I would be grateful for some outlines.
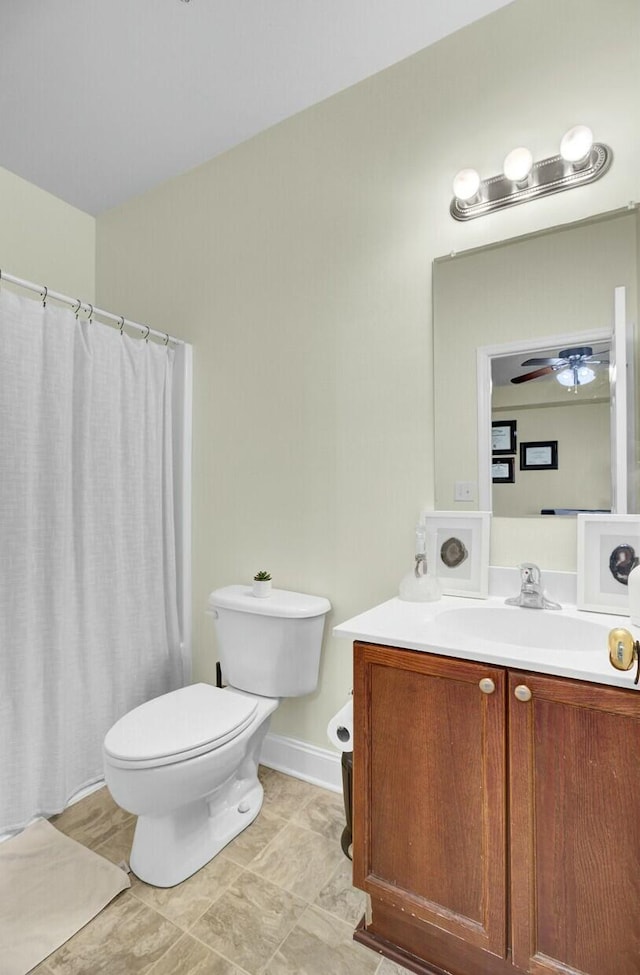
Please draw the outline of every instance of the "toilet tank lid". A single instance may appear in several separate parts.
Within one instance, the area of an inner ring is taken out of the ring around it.
[[[221,608],[262,615],[283,618],[304,618],[322,616],[331,611],[331,604],[327,598],[274,588],[268,597],[257,597],[253,595],[252,587],[244,585],[231,585],[213,591],[208,598],[207,607],[209,611]]]

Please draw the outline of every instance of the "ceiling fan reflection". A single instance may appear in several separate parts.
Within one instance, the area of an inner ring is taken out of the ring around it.
[[[592,347],[584,346],[565,349],[560,351],[557,357],[551,357],[531,358],[524,361],[521,367],[532,366],[539,367],[525,374],[511,378],[511,383],[518,384],[537,379],[547,375],[554,374],[557,381],[562,385],[568,387],[575,387],[588,384],[596,379],[596,372],[591,366],[608,365],[609,359],[599,357],[607,353],[608,349],[594,355]]]

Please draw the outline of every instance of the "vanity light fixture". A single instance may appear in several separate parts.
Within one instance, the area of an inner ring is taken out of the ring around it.
[[[608,172],[613,156],[611,148],[602,143],[594,143],[591,131],[587,126],[577,125],[565,133],[561,141],[559,154],[534,163],[530,149],[519,147],[509,152],[504,161],[502,174],[483,180],[475,169],[462,169],[453,180],[454,196],[450,206],[450,213],[455,220],[464,221],[531,200],[595,181]]]

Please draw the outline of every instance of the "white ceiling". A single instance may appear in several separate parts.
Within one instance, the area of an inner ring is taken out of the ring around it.
[[[0,0],[0,165],[89,213],[96,214],[128,199],[231,148],[260,131],[381,70],[507,3],[511,0],[189,0]]]

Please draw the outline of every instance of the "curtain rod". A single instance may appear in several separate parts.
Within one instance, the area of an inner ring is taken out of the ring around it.
[[[183,340],[162,332],[153,329],[146,325],[135,322],[93,306],[91,303],[56,292],[44,286],[18,278],[0,269],[0,284],[4,281],[37,293],[45,304],[48,297],[70,306],[76,315],[80,312],[86,313],[91,320],[95,314],[118,325],[122,332],[125,326],[140,331],[145,339],[152,335],[164,340],[165,345],[171,342],[177,345],[185,344]]]

